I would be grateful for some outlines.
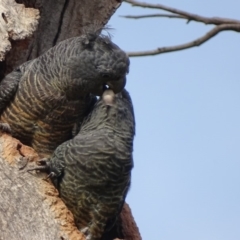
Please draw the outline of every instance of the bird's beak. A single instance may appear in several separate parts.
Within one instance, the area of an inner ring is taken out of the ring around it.
[[[124,88],[126,84],[126,77],[123,77],[123,78],[117,81],[110,81],[105,84],[108,85],[109,89],[114,90],[112,91],[116,94],[122,91]]]
[[[92,91],[91,93],[97,96],[101,96],[106,89],[110,89],[116,94],[122,91],[124,88],[126,84],[126,77],[124,77],[119,80],[108,81],[100,85],[93,90]]]
[[[105,105],[109,106],[113,106],[114,102],[114,98],[115,96],[114,92],[110,89],[108,89],[104,91],[102,97],[103,103],[104,101]]]

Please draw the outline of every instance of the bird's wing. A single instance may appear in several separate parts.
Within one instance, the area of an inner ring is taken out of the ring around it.
[[[1,81],[0,86],[0,113],[2,113],[6,107],[11,101],[15,95],[16,91],[17,91],[19,82],[22,76],[20,69],[16,69],[10,73]]]
[[[25,71],[29,68],[30,64],[33,60],[31,60],[29,61],[24,63],[20,66],[13,70],[12,72],[5,76],[5,77],[0,83],[0,114],[4,111],[8,104],[11,102],[15,95],[17,91],[19,84],[20,81]]]

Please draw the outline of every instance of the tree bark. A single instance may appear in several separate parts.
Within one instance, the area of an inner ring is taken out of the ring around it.
[[[83,235],[75,226],[73,216],[58,196],[58,192],[49,180],[44,180],[46,174],[31,174],[23,170],[19,170],[19,166],[24,166],[27,157],[30,161],[28,166],[34,163],[38,158],[37,153],[29,147],[23,145],[17,140],[6,134],[1,134],[0,141],[0,240],[12,239],[21,240],[44,239],[48,240],[65,239],[85,239]],[[59,42],[65,39],[80,35],[84,31],[84,27],[94,24],[104,26],[108,21],[111,16],[120,5],[123,0],[50,0],[15,0],[19,4],[24,4],[28,11],[34,12],[34,25],[38,20],[38,26],[36,31],[32,34],[30,28],[25,39],[18,38],[14,40],[8,32],[8,36],[11,43],[11,48],[7,49],[4,61],[0,62],[0,80],[17,66],[29,60],[34,59]],[[121,214],[122,235],[128,240],[140,240],[141,238],[137,227],[128,205],[125,204]],[[2,0],[0,7],[0,23],[4,20],[3,24],[9,24],[4,15],[1,8],[3,1],[14,2],[11,0]],[[113,231],[105,236],[103,240],[111,240],[116,237]],[[37,10],[38,8],[40,15],[40,19]]]

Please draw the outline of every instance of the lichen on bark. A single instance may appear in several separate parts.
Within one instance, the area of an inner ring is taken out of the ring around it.
[[[32,8],[27,8],[22,4],[18,4],[13,0],[1,0],[0,7],[0,61],[4,60],[6,54],[11,48],[11,40],[21,40],[30,37],[37,28],[39,17],[40,19],[39,10]]]

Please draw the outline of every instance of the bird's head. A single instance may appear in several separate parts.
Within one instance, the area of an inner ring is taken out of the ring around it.
[[[98,96],[102,95],[103,91],[107,88],[111,89],[115,93],[119,93],[124,87],[126,83],[126,76],[129,70],[129,59],[125,52],[112,42],[109,37],[99,35],[94,38],[87,38],[85,35],[76,39],[81,47],[72,49],[73,54],[69,54],[69,58],[66,59],[66,66],[69,71],[70,78],[74,85],[80,84],[81,91],[83,91],[87,93],[91,93]]]
[[[135,122],[134,111],[132,103],[131,98],[127,90],[123,89],[120,93],[116,94],[110,89],[106,89],[103,93],[99,99],[94,106],[90,114],[86,118],[81,128],[81,132],[88,132],[92,130],[101,129],[114,129],[116,134],[124,135],[127,138],[132,139],[135,133]]]

